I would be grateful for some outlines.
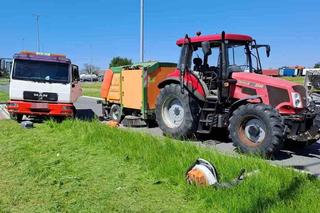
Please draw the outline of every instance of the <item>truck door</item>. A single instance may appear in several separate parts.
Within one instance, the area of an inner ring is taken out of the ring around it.
[[[76,102],[78,98],[82,95],[82,90],[80,84],[80,80],[79,69],[77,65],[72,65],[72,74],[71,91],[71,99],[72,103]]]

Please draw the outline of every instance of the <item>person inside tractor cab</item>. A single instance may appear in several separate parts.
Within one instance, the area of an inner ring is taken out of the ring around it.
[[[250,72],[261,73],[261,66],[257,49],[254,44],[253,46],[248,42],[239,43],[239,42],[234,43],[230,41],[227,47],[227,56],[228,72],[230,77],[232,72]],[[200,45],[192,45],[193,59],[193,71],[199,72],[201,74],[206,77],[213,77],[218,75],[220,64],[220,59],[221,55],[220,46],[214,44],[210,44],[210,51],[205,52],[203,48],[207,48],[202,45],[206,42],[203,42],[200,48],[197,47]],[[215,64],[218,66],[211,66]]]
[[[267,56],[269,56],[270,50],[270,45],[256,45],[255,41],[226,41],[226,48],[225,57],[227,67],[226,72],[228,73],[222,73],[221,58],[222,57],[221,42],[217,41],[208,42],[204,41],[206,42],[193,43],[182,47],[182,58],[187,58],[187,62],[186,66],[196,75],[197,75],[201,82],[206,85],[206,88],[209,96],[216,96],[217,92],[218,83],[219,75],[225,75],[229,77],[227,78],[232,78],[232,73],[237,72],[252,72],[260,74],[262,72],[258,48],[262,47],[266,47],[267,51]]]
[[[203,47],[199,48],[193,46],[193,68],[193,72],[198,75],[198,76],[208,87],[208,88],[212,95],[214,95],[217,88],[217,82],[218,70],[219,72],[218,66],[213,66],[213,64],[215,64],[219,65],[217,62],[219,58],[219,49],[217,48],[211,48],[210,46],[210,51],[206,53],[204,52],[202,48]]]

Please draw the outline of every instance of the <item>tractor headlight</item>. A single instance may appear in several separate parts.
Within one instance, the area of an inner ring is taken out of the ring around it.
[[[293,104],[293,106],[296,108],[301,108],[303,107],[300,94],[295,92],[293,92],[291,93]]]

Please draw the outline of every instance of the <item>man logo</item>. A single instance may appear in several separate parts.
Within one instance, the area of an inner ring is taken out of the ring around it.
[[[39,101],[40,100],[43,100],[44,98],[48,98],[48,94],[42,93],[34,93],[34,97],[37,97]]]

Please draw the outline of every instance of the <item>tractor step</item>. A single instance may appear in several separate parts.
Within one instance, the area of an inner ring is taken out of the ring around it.
[[[209,95],[205,97],[207,98],[205,99],[210,100],[216,100],[219,98],[215,95]]]
[[[208,134],[212,132],[209,130],[197,130],[197,133],[202,134]]]
[[[200,110],[210,112],[214,112],[216,110],[213,108],[203,108]]]
[[[211,123],[213,121],[211,120],[206,119],[203,119],[199,120],[199,122],[204,123]]]

